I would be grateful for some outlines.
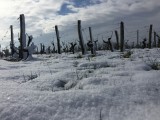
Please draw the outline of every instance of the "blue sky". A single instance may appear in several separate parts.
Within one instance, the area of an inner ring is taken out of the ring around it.
[[[26,31],[28,34],[32,34],[34,38],[34,42],[38,44],[43,43],[49,45],[53,39],[56,43],[55,35],[54,26],[58,25],[61,37],[61,41],[67,42],[70,41],[75,41],[78,39],[77,32],[77,20],[82,20],[83,35],[86,42],[89,38],[88,31],[88,27],[92,27],[94,39],[97,39],[97,36],[101,41],[102,35],[105,39],[110,35],[111,31],[115,30],[119,30],[119,25],[120,21],[124,21],[125,25],[125,31],[126,35],[124,39],[132,41],[131,42],[135,40],[135,32],[138,28],[140,31],[141,38],[147,37],[147,32],[148,28],[146,27],[153,23],[154,30],[160,31],[160,27],[159,23],[160,17],[160,4],[159,0],[100,0],[0,0],[0,17],[1,21],[0,28],[0,44],[4,47],[9,45],[10,37],[9,27],[9,26],[13,24],[14,30],[15,41],[18,46],[18,42],[17,38],[19,30],[19,22],[17,19],[19,15],[23,13],[26,19]],[[113,40],[115,39],[113,36]]]
[[[61,7],[59,11],[58,12],[59,15],[66,15],[70,13],[75,13],[75,12],[68,8],[68,5],[70,4],[64,3]]]
[[[79,8],[84,8],[90,6],[97,5],[95,4],[100,4],[101,2],[102,1],[94,0],[96,1],[88,0],[70,0],[70,1],[73,5],[74,7]],[[71,10],[68,6],[70,6],[70,3],[66,3],[62,4],[62,5],[59,11],[58,10],[58,14],[62,15],[66,15],[70,13],[76,13],[76,12]]]

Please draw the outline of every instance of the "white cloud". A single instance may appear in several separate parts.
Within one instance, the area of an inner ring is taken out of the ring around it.
[[[72,24],[72,25],[76,24],[78,19],[80,19],[89,25],[91,24],[95,24],[106,23],[112,21],[118,20],[122,20],[127,17],[128,17],[132,16],[136,21],[139,17],[140,18],[147,21],[151,21],[150,17],[152,17],[152,14],[148,14],[152,11],[153,11],[159,7],[160,7],[160,3],[159,0],[151,0],[153,1],[146,0],[90,0],[90,2],[95,3],[99,1],[101,1],[97,4],[90,5],[85,7],[78,7],[80,8],[75,7],[74,0],[1,0],[0,3],[0,17],[1,21],[0,28],[1,28],[0,33],[0,37],[2,38],[9,27],[12,23],[14,25],[14,29],[16,35],[17,34],[19,30],[19,24],[17,20],[17,19],[21,13],[25,14],[26,20],[27,31],[31,34],[36,35],[42,33],[46,31],[53,31],[54,24],[55,25],[63,25],[63,26]],[[75,12],[74,13],[70,13],[66,15],[59,15],[58,12],[64,3],[68,3],[68,9],[70,9]],[[145,14],[143,13],[147,14],[147,16],[143,18],[139,16],[136,16],[136,14]],[[156,22],[158,21],[153,18],[151,19]],[[145,22],[144,20],[143,23]]]

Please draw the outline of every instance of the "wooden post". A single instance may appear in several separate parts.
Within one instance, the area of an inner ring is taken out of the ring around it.
[[[85,53],[84,43],[81,29],[81,20],[78,20],[78,32],[79,40],[82,52],[82,55],[86,54]]]
[[[43,43],[42,48],[43,53],[45,53],[45,45]]]
[[[117,50],[119,50],[119,39],[118,32],[119,31],[115,30],[115,34],[117,43]]]
[[[24,14],[21,14],[20,17],[20,45],[19,58],[23,59],[27,57],[27,55],[24,51],[23,53],[24,47],[26,47],[26,40],[25,27],[25,19]]]
[[[157,47],[160,48],[160,37],[158,37],[158,43]]]
[[[149,39],[148,48],[151,49],[152,39],[152,25],[150,25],[149,32]]]
[[[158,38],[158,40],[157,47],[160,48],[160,37],[157,33],[156,35]]]
[[[137,45],[135,46],[139,47],[139,30],[137,30]]]
[[[11,35],[11,41],[10,45],[11,51],[11,55],[13,58],[14,50],[14,40],[13,31],[13,27],[14,26],[10,25]]]
[[[124,23],[122,21],[120,24],[120,43],[121,41],[120,45],[121,43],[120,48],[121,52],[125,51],[124,50]]]
[[[156,32],[154,30],[154,42],[153,46],[156,47],[157,46],[156,37]]]
[[[40,53],[42,56],[43,52],[43,45],[44,44],[40,43]]]
[[[91,27],[89,27],[89,31],[91,44],[93,45],[93,40]],[[91,49],[91,54],[94,54],[94,50],[92,45]]]
[[[60,40],[58,27],[56,24],[55,28],[57,40],[58,53],[61,54],[61,51]]]

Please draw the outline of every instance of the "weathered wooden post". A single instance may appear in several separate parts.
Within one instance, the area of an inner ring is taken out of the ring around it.
[[[117,47],[116,45],[118,51],[119,49],[119,39],[118,32],[119,31],[115,30],[115,34],[117,43]]]
[[[13,58],[14,50],[14,40],[13,31],[13,27],[14,26],[10,25],[11,35],[11,40],[10,45],[11,51],[11,55]]]
[[[160,37],[158,37],[158,43],[157,47],[160,48]]]
[[[42,47],[43,53],[45,53],[45,47],[44,43]]]
[[[58,53],[61,54],[61,51],[60,40],[58,27],[56,24],[55,28],[57,40],[57,43]]]
[[[137,30],[137,45],[135,46],[139,47],[139,30]]]
[[[158,38],[158,40],[157,47],[160,48],[160,37],[157,33],[156,35]]]
[[[40,43],[40,53],[42,56],[43,52],[43,45],[44,44]]]
[[[89,27],[90,40],[92,45],[91,50],[91,54],[94,54],[94,51],[93,46],[94,48],[93,44],[93,40],[91,27]]]
[[[122,21],[120,24],[120,43],[121,41],[120,46],[120,51],[123,52],[124,50],[124,23]]]
[[[152,39],[152,27],[153,25],[151,23],[149,30],[149,39],[148,48],[151,49]]]
[[[78,32],[79,40],[82,52],[82,55],[86,54],[85,53],[84,43],[81,29],[81,20],[78,20]]]
[[[24,14],[21,14],[20,17],[20,45],[19,58],[22,59],[26,58],[27,57],[27,53],[26,53],[22,50],[24,50],[24,47],[26,47],[26,40],[25,27],[25,18]]]
[[[154,42],[153,46],[156,47],[157,45],[156,36],[156,32],[154,30]]]

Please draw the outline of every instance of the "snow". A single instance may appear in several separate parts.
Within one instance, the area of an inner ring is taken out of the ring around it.
[[[28,61],[11,62],[0,59],[0,120],[159,120],[160,116],[160,70],[154,70],[151,65],[156,62],[158,67],[160,60],[160,56],[159,49],[133,49],[130,58],[124,58],[122,52],[98,51],[95,57],[91,57],[89,53],[81,58],[76,57],[81,53],[71,54],[65,54],[37,55],[33,55],[33,59],[27,60]]]

